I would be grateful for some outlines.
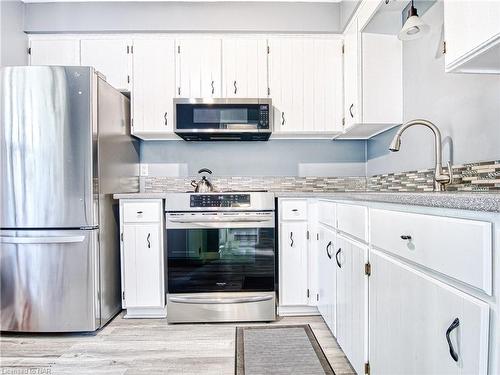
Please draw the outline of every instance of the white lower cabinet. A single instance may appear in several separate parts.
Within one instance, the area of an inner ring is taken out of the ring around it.
[[[319,251],[318,246],[317,201],[310,202],[306,199],[280,199],[278,208],[279,216],[279,247],[278,251],[279,257],[279,304],[278,311],[279,315],[303,315],[318,314],[317,306],[319,297],[317,272]]]
[[[337,267],[335,261],[335,254],[337,246],[337,240],[335,231],[331,229],[323,226],[319,228],[318,265],[318,292],[319,296],[318,305],[318,309],[324,320],[335,337],[336,333],[336,311]]]
[[[280,250],[280,298],[280,305],[297,306],[304,306],[308,304],[308,295],[307,244],[307,222],[287,222],[281,223]]]
[[[370,257],[373,272],[370,278],[370,342],[369,349],[371,374],[486,374],[488,362],[489,305],[484,302],[435,279],[378,251],[372,251]]]
[[[357,373],[360,374],[364,373],[364,366],[366,362],[365,347],[367,332],[367,313],[368,281],[365,272],[365,267],[367,255],[367,247],[347,239],[339,235],[337,238],[337,245],[334,256],[335,257],[337,282],[336,303],[336,339]]]
[[[130,200],[121,201],[120,207],[121,213],[121,260],[122,282],[122,307],[128,311],[126,317],[166,317],[165,302],[165,287],[163,233],[162,200]],[[152,215],[151,206],[154,205],[158,214]]]

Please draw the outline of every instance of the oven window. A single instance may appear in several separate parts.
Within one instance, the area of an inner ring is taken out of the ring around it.
[[[274,291],[275,254],[274,247],[274,228],[225,228],[223,229],[168,229],[167,234],[168,268],[167,272],[169,293],[186,293],[224,291]]]
[[[260,123],[262,111],[267,110],[267,107],[257,104],[215,104],[211,105],[207,104],[176,104],[176,125],[177,129],[223,129],[230,128],[230,125],[244,125],[254,127],[258,126]]]

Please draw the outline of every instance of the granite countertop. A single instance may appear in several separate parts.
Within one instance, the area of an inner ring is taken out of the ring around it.
[[[488,212],[500,212],[500,193],[464,192],[305,192],[289,191],[287,192],[274,192],[275,196],[279,198],[294,197],[307,197],[326,198],[338,200],[362,201],[401,204],[430,207],[458,209]],[[168,193],[128,193],[114,194],[114,199],[126,199],[165,198]]]

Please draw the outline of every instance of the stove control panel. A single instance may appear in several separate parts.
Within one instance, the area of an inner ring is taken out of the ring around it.
[[[250,207],[250,194],[197,194],[190,196],[190,207],[210,208],[211,207],[223,208],[226,207]]]

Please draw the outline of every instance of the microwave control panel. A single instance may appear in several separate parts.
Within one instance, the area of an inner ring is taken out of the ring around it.
[[[207,208],[213,207],[217,208],[222,207],[246,207],[250,206],[250,194],[223,194],[219,195],[215,194],[199,194],[195,195],[190,195],[190,207],[194,207]]]
[[[269,127],[269,105],[260,105],[259,108],[259,128],[268,129]]]

